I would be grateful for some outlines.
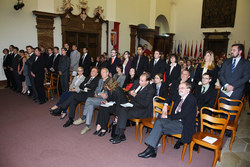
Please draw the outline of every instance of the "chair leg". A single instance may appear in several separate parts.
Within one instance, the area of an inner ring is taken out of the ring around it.
[[[48,92],[48,100],[50,100],[50,91],[48,90],[47,94]]]
[[[94,124],[95,120],[95,110],[93,112],[92,121]]]
[[[81,116],[81,104],[79,102],[78,106],[79,112],[79,119]]]
[[[141,123],[140,130],[140,144],[142,143],[142,139],[143,137],[142,138],[143,132],[142,134],[144,125]]]
[[[198,150],[197,152],[199,155],[200,151],[200,145],[198,145]]]
[[[171,144],[175,143],[174,142],[174,137],[172,137],[172,143]]]
[[[136,122],[136,128],[135,141],[137,141],[138,132],[139,126],[139,122]]]
[[[217,161],[219,156],[219,150],[216,149],[214,154],[214,158],[212,167],[215,167]]]
[[[181,158],[183,162],[184,160],[184,158],[187,146],[187,144],[186,142],[183,146],[182,157]]]
[[[164,154],[165,150],[165,141],[166,135],[163,135],[162,138],[162,154]]]
[[[166,139],[167,137],[167,143],[169,143],[169,139],[167,135]]]
[[[192,160],[193,148],[193,147],[195,143],[192,141],[190,144],[189,152],[190,150],[189,160],[188,164],[190,164]]]
[[[231,137],[229,149],[231,150],[233,142],[235,141],[236,131],[237,130],[232,130],[232,137]]]

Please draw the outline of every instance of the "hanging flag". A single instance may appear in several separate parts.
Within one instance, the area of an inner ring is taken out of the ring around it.
[[[183,57],[186,57],[186,43],[185,41],[185,46],[184,50]]]
[[[186,56],[187,55],[188,58],[189,56],[189,41],[188,43],[187,52]]]
[[[191,59],[193,56],[193,40],[192,42],[190,55]]]
[[[180,56],[183,57],[182,54],[182,41],[180,41]]]
[[[180,53],[180,43],[178,43],[177,52],[178,56]]]
[[[196,43],[194,55],[194,58],[198,57],[197,56],[197,40]]]
[[[199,57],[202,57],[202,42],[201,40],[199,51]]]

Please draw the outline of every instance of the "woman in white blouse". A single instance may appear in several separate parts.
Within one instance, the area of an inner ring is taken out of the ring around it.
[[[78,75],[75,77],[74,78],[70,86],[69,91],[63,93],[56,105],[55,105],[48,110],[50,111],[54,110],[59,107],[58,106],[69,98],[74,92],[79,93],[80,91],[80,87],[79,89],[80,84],[84,81],[85,77],[83,74],[83,69],[82,67],[78,67]],[[67,112],[65,111],[64,110],[61,114],[61,119],[63,119],[67,116]]]

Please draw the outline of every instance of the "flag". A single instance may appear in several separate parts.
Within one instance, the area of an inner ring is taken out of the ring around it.
[[[180,52],[180,44],[179,42],[177,49],[177,53],[179,56]]]
[[[202,57],[202,42],[201,40],[199,51],[199,57]]]
[[[185,46],[184,50],[183,57],[186,57],[186,43],[185,41]]]
[[[189,43],[188,41],[187,53],[186,54],[188,58],[189,56]]]
[[[180,42],[180,56],[184,57],[182,55],[182,42]]]
[[[193,57],[193,40],[192,42],[191,48],[190,57]]]
[[[196,43],[194,55],[194,58],[198,57],[197,56],[197,40]]]

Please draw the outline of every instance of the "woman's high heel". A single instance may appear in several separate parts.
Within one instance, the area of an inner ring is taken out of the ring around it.
[[[97,135],[101,132],[101,128],[100,130],[94,132],[93,135]]]

